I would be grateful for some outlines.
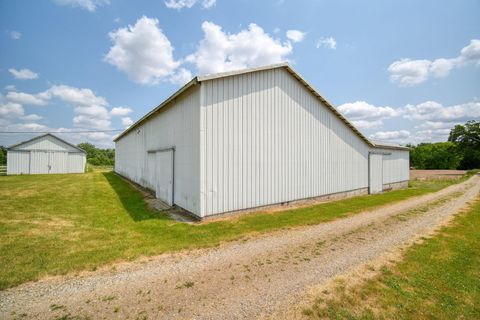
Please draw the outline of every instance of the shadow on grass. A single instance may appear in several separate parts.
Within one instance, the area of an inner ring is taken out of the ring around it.
[[[118,196],[123,206],[132,219],[136,222],[152,219],[170,220],[167,215],[161,212],[156,212],[150,209],[144,199],[142,193],[135,189],[127,182],[113,171],[103,172],[102,175],[104,176]]]

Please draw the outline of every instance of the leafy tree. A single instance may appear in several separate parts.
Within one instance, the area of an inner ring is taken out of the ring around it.
[[[410,153],[410,160],[411,166],[417,169],[457,169],[462,158],[457,149],[457,146],[452,142],[442,142],[438,143],[422,143],[412,149]]]
[[[90,143],[85,142],[77,145],[80,148],[84,150],[87,154],[87,162],[93,165],[101,166],[110,166],[114,165],[115,151],[114,149],[101,149],[96,147]]]
[[[4,146],[0,146],[0,165],[6,165],[7,157],[7,151],[5,147]]]
[[[448,141],[455,143],[458,147],[459,152],[463,156],[459,166],[460,169],[471,169],[480,168],[480,122],[474,121],[473,120],[465,123],[465,125],[456,125],[451,131],[449,136]]]

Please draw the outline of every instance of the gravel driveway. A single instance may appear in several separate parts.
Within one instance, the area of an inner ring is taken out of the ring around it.
[[[325,283],[330,279],[368,262],[387,252],[400,246],[444,223],[480,193],[480,177],[476,176],[463,183],[451,186],[438,192],[323,224],[280,231],[257,237],[228,243],[216,248],[164,255],[141,262],[116,265],[114,270],[97,271],[74,277],[56,277],[26,284],[0,292],[0,318],[19,318],[52,319],[68,315],[81,318],[156,319],[250,319],[272,314],[290,304],[295,304],[308,289]]]

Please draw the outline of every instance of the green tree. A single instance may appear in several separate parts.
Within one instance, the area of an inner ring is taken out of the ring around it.
[[[462,155],[462,159],[459,166],[460,169],[471,169],[480,168],[480,122],[471,120],[465,123],[465,125],[456,125],[451,131],[449,136],[448,141],[452,142],[456,144],[461,155]]]
[[[7,157],[7,151],[5,147],[4,146],[0,146],[0,165],[6,165]]]
[[[87,154],[87,162],[93,165],[101,166],[109,166],[114,165],[115,153],[115,149],[101,149],[96,147],[90,143],[85,142],[77,145],[80,148],[84,150]]]
[[[412,149],[410,153],[410,160],[411,166],[417,169],[457,169],[462,159],[461,155],[458,151],[456,144],[452,142],[440,142],[438,143],[422,143]]]

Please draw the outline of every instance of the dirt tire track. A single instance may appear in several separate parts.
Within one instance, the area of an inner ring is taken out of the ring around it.
[[[68,314],[96,318],[133,318],[146,316],[150,319],[164,318],[191,319],[228,319],[253,318],[274,314],[289,304],[296,303],[308,289],[322,284],[335,277],[376,258],[388,251],[399,247],[447,220],[480,193],[480,177],[476,176],[463,183],[451,186],[440,191],[319,225],[280,231],[245,241],[231,242],[216,248],[159,256],[143,263],[132,263],[118,266],[116,271],[101,271],[78,277],[57,277],[23,285],[0,292],[0,318],[16,318],[23,313],[28,318],[50,319]],[[410,210],[418,208],[431,203],[432,208],[420,213],[404,215]],[[403,213],[402,219],[394,218]],[[437,201],[448,198],[442,202]]]

